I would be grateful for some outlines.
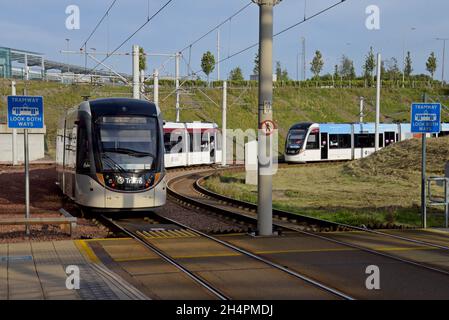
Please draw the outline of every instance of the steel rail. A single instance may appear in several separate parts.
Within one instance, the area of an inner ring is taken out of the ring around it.
[[[331,238],[326,236],[302,230],[292,225],[289,226],[284,223],[273,222],[273,225],[288,230],[298,232],[305,235],[341,245],[384,257],[429,270],[433,272],[449,275],[449,271],[444,270],[437,268],[418,262],[409,260],[382,252],[377,250]],[[197,206],[205,208],[209,207],[209,211],[216,211],[217,209],[222,213],[226,211],[225,209],[216,207],[212,205],[206,204],[198,200],[196,200],[184,195],[179,195],[176,191],[171,189],[170,186],[173,180],[177,180],[183,178],[185,178],[189,175],[183,175],[170,179],[167,185],[167,191],[172,195],[183,199],[184,201],[193,203]],[[257,218],[253,216],[245,215],[232,211],[227,211],[235,216],[240,216],[247,220],[257,221]],[[374,231],[358,227],[355,227],[348,225],[343,225],[355,230],[364,231]],[[418,243],[420,240],[408,239],[412,242]],[[384,235],[389,236],[389,233]],[[299,219],[301,216],[298,216]]]
[[[376,230],[345,224],[333,222],[327,220],[319,219],[313,217],[302,215],[287,211],[275,209],[273,209],[273,213],[277,215],[287,217],[292,219],[296,218],[309,221],[313,223],[329,224],[329,226],[336,226],[345,229],[350,229],[355,231],[359,231],[392,238],[409,242],[437,248],[440,249],[449,251],[449,246],[446,246],[422,240],[414,239],[398,235],[391,234]],[[205,188],[200,183],[212,175],[202,177],[195,181],[194,188],[199,192],[214,198],[241,206],[245,206],[251,209],[258,208],[255,204],[248,202],[236,199],[216,193]]]
[[[212,285],[186,268],[172,258],[161,250],[149,243],[143,239],[138,235],[124,227],[117,222],[113,220],[102,215],[101,217],[105,220],[124,233],[137,241],[142,244],[146,247],[151,250],[164,260],[171,264],[181,271],[193,280],[199,284],[221,300],[232,300],[228,296],[212,286]]]
[[[290,275],[300,279],[321,289],[337,296],[346,300],[354,300],[356,299],[338,290],[328,286],[313,279],[289,269],[274,262],[268,260],[258,255],[224,241],[181,223],[166,217],[162,217],[157,214],[160,217],[171,222],[172,223],[196,233],[201,236],[218,243],[228,248],[251,258],[259,261],[270,266],[271,267],[284,272]]]

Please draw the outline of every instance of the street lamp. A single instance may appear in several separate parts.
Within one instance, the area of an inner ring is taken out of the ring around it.
[[[445,55],[446,41],[449,40],[449,38],[436,38],[437,41],[443,41],[443,45],[442,62],[442,81],[441,79],[443,86],[445,82],[444,78],[445,72]]]
[[[69,45],[70,39],[68,38],[65,39],[67,43],[67,72],[70,72],[69,61]]]
[[[96,48],[91,48],[89,49],[93,51],[92,56],[95,57]],[[96,75],[96,70],[94,70],[94,75]]]

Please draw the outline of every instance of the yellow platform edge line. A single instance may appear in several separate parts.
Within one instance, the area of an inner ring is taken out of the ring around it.
[[[292,253],[302,253],[325,252],[332,252],[355,251],[359,251],[362,249],[355,248],[351,248],[338,248],[316,249],[299,249],[277,250],[258,250],[253,253],[258,254],[271,254]],[[402,251],[423,250],[434,250],[439,248],[427,247],[371,247],[365,247],[368,249],[379,251]]]
[[[120,258],[114,258],[113,260],[116,262],[129,262],[138,261],[155,260],[160,259],[160,257],[152,257],[147,256],[143,257],[138,257]]]
[[[132,240],[132,238],[126,237],[124,238],[101,238],[87,239],[83,239],[83,241],[87,242],[104,241],[111,241],[128,240]]]
[[[98,263],[101,261],[100,260],[93,251],[85,240],[75,240],[75,244],[81,252],[90,262],[94,263]]]
[[[449,231],[434,229],[430,228],[428,229],[418,229],[418,230],[426,232],[441,234],[447,235],[449,238]]]

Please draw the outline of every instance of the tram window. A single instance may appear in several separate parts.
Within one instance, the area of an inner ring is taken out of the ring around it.
[[[349,134],[332,134],[330,135],[329,136],[329,149],[350,149],[351,147],[351,135]]]
[[[319,133],[317,132],[315,133],[311,133],[308,138],[307,140],[306,149],[310,150],[313,149],[319,149]]]
[[[221,149],[222,151],[222,137],[221,133],[217,131],[216,138],[216,150],[220,151]]]
[[[78,129],[78,140],[77,151],[78,149],[77,156],[77,172],[80,173],[89,173],[90,169],[90,159],[89,154],[90,150],[86,132],[85,127],[81,126]]]
[[[158,151],[158,138],[157,131],[158,123],[156,118],[152,117],[141,117],[137,116],[129,117],[111,117],[100,117],[96,122],[95,129],[99,137],[98,141],[103,170],[116,170],[118,164],[124,170],[145,170],[154,169],[157,163]]]
[[[173,131],[173,132],[168,133],[164,133],[164,144],[165,152],[168,153],[182,153],[183,151],[183,138],[182,133]]]
[[[202,137],[201,146],[201,150],[202,152],[206,152],[209,151],[210,142],[209,139],[210,136],[208,132],[205,132]]]
[[[374,148],[375,146],[375,135],[373,134],[356,134],[354,135],[355,139],[355,148]]]
[[[190,143],[190,152],[201,152],[202,143],[201,140],[201,133],[197,133],[193,134],[194,133],[189,133]]]

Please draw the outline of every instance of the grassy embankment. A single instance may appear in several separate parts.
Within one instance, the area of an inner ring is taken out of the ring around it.
[[[280,169],[274,177],[273,198],[274,207],[339,222],[357,225],[365,224],[378,227],[382,227],[389,223],[410,226],[420,226],[420,181],[421,177],[420,168],[420,139],[414,139],[390,146],[367,158],[351,162],[337,164],[333,163],[310,166],[295,165],[287,168]],[[221,176],[215,176],[205,181],[205,186],[214,191],[239,199],[252,202],[257,202],[257,187],[244,184],[244,173],[226,173]],[[444,175],[444,163],[449,160],[449,137],[428,140],[427,176],[439,176]],[[443,226],[443,212],[439,209],[431,207],[428,214],[428,222],[430,226]]]
[[[368,100],[366,121],[374,121],[374,109],[372,105],[375,100],[375,88],[324,89],[318,88],[304,88],[284,87],[274,89],[274,117],[278,124],[280,136],[279,151],[282,152],[285,136],[289,128],[293,123],[301,121],[332,122],[349,122],[358,120],[359,104],[359,96],[363,96]],[[78,85],[66,85],[58,83],[31,81],[28,84],[28,95],[43,95],[45,104],[45,121],[47,128],[46,142],[48,155],[54,158],[55,137],[58,119],[64,111],[80,102],[83,95],[89,95],[93,98],[116,96],[131,96],[131,87]],[[213,121],[221,125],[221,90],[203,88],[202,91],[186,89],[188,94],[181,95],[181,121]],[[228,128],[240,128],[244,130],[257,127],[257,88],[250,88],[246,90],[230,88],[228,92]],[[403,120],[408,122],[410,103],[421,99],[421,90],[413,89],[384,89],[382,99],[382,121]],[[173,87],[160,87],[160,105],[166,120],[173,120],[175,116],[174,101]],[[6,97],[10,92],[9,81],[0,80],[0,118],[6,114]],[[429,91],[430,96],[434,96],[447,94],[444,89]],[[17,90],[18,94],[22,93],[24,86],[23,81],[18,81]],[[202,92],[206,93],[218,106],[209,100]]]
[[[398,151],[399,155],[397,161],[370,162],[385,154],[381,152],[376,156],[356,163],[307,167],[294,167],[280,171],[275,178],[274,204],[279,207],[334,220],[357,224],[394,222],[415,225],[419,222],[419,173],[417,169],[403,168],[403,160],[411,151]],[[350,122],[358,120],[359,96],[365,96],[367,103],[365,121],[374,121],[374,112],[375,88],[359,88],[333,89],[284,87],[274,89],[274,116],[280,131],[280,152],[283,152],[283,141],[289,128],[293,123],[301,121],[332,122]],[[29,95],[43,95],[45,104],[45,122],[47,127],[46,142],[46,153],[49,158],[54,158],[57,121],[64,111],[82,101],[82,95],[89,95],[93,98],[117,96],[131,96],[131,88],[115,86],[67,85],[52,82],[30,81],[27,85]],[[203,88],[202,91],[218,104],[212,102],[199,90],[187,90],[187,94],[181,95],[181,121],[213,121],[221,125],[221,90]],[[256,128],[257,91],[254,87],[245,90],[230,88],[228,92],[228,128]],[[382,121],[409,121],[410,102],[421,100],[422,90],[414,89],[384,89],[382,93]],[[236,176],[225,176],[220,179],[231,184],[216,183],[215,187],[224,192],[246,200],[255,201],[254,188],[239,183],[242,176]],[[173,91],[173,87],[160,87],[160,105],[166,120],[174,120],[175,114]],[[0,79],[0,120],[4,120],[6,113],[6,96],[10,94],[10,82]],[[429,95],[435,99],[439,96],[448,95],[447,89],[428,90]],[[447,156],[434,163],[434,172],[440,172]],[[18,80],[17,91],[21,95],[25,84]],[[417,145],[411,145],[409,149],[418,154]],[[415,159],[411,162],[414,166],[419,165],[419,159]],[[442,218],[431,216],[432,223]],[[390,152],[400,145],[386,149]],[[217,178],[209,183],[218,182]]]

